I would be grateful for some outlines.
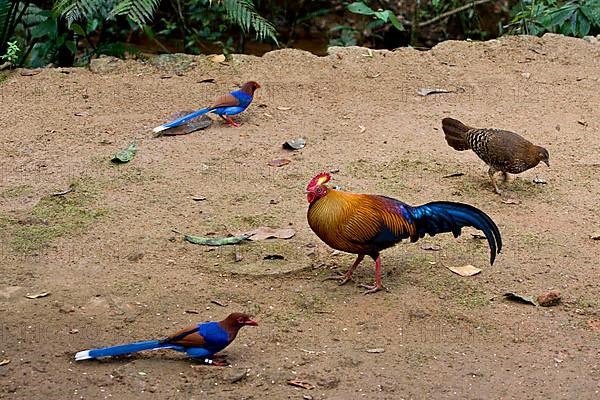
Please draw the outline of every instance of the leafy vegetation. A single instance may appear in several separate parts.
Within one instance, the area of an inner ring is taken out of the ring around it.
[[[579,37],[600,32],[600,0],[512,0],[507,4],[516,4],[511,11],[501,3],[488,0],[435,0],[396,3],[382,0],[349,1],[345,0],[284,2],[260,0],[91,0],[0,0],[0,62],[0,68],[11,66],[81,65],[101,54],[119,56],[141,56],[143,50],[151,52],[222,53],[266,51],[281,42],[288,46],[296,46],[298,40],[322,43],[308,49],[323,54],[327,45],[364,45],[377,48],[393,48],[408,45],[429,47],[442,40],[471,38],[480,40],[506,33],[540,35],[548,31]],[[257,47],[257,42],[269,43]]]
[[[566,35],[580,37],[600,32],[600,0],[578,0],[572,1],[542,0],[520,1],[515,9],[514,16],[509,27],[512,33],[535,35],[540,35],[547,32],[560,33]]]

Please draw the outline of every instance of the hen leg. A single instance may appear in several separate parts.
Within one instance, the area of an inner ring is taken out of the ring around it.
[[[373,285],[360,284],[359,287],[361,287],[368,290],[362,293],[364,294],[370,294],[375,293],[381,290],[382,290],[381,275],[381,260],[380,256],[378,256],[375,261],[375,284]]]
[[[496,172],[498,172],[495,168],[490,166],[488,173],[492,184],[497,194],[501,195],[502,193],[498,186],[497,181],[496,183],[495,176]]]
[[[352,279],[352,276],[354,272],[360,263],[364,258],[364,255],[358,255],[355,261],[348,271],[343,275],[339,276],[331,276],[324,279],[324,281],[327,280],[335,280],[339,281],[339,286],[343,285]]]

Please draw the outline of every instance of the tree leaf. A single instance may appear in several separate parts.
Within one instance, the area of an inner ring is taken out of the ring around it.
[[[132,142],[129,147],[120,151],[114,155],[111,161],[117,163],[126,163],[132,160],[136,153],[137,149],[136,142]]]
[[[578,35],[576,36],[584,37],[582,36],[587,36],[590,31],[591,26],[590,22],[583,13],[578,13],[577,17],[578,23]]]
[[[355,2],[348,5],[347,8],[350,11],[357,14],[367,15],[370,16],[375,14],[376,12],[366,5],[365,3],[361,2]]]
[[[390,21],[393,26],[399,31],[403,31],[405,30],[403,25],[400,22],[395,14],[391,12],[390,15]]]

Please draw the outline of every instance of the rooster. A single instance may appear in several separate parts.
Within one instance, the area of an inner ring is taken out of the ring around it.
[[[319,238],[332,248],[357,255],[355,262],[343,276],[328,278],[340,280],[340,286],[350,281],[354,272],[365,256],[370,256],[375,262],[375,285],[358,285],[366,289],[365,294],[374,293],[382,289],[381,278],[381,262],[380,251],[393,246],[403,239],[409,239],[412,243],[427,234],[433,236],[439,233],[452,232],[455,238],[461,235],[461,227],[470,226],[483,231],[491,250],[490,265],[502,248],[501,236],[497,226],[488,215],[476,208],[467,204],[452,202],[433,202],[414,207],[392,198],[378,195],[357,194],[331,189],[325,185],[332,177],[327,173],[321,173],[314,177],[307,186],[306,193],[309,204],[307,216],[309,225]]]

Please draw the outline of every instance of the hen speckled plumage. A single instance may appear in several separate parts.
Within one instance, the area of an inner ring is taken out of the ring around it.
[[[472,128],[453,118],[444,118],[441,123],[447,143],[456,150],[461,151],[472,149],[489,167],[488,173],[496,193],[502,194],[495,179],[496,172],[502,172],[504,182],[508,177],[507,173],[518,174],[534,167],[543,162],[549,166],[549,154],[545,148],[535,145],[514,132],[497,129],[480,129]]]
[[[492,264],[502,247],[501,236],[496,224],[485,213],[467,204],[450,202],[433,202],[418,206],[411,206],[398,200],[384,196],[352,193],[331,189],[325,185],[331,178],[329,174],[323,173],[314,177],[307,186],[306,192],[309,205],[307,216],[309,226],[321,240],[334,249],[358,255],[356,261],[341,279],[341,285],[350,280],[354,271],[365,256],[369,256],[375,260],[375,282],[374,286],[360,285],[368,289],[366,293],[372,293],[381,289],[381,261],[379,253],[383,250],[393,246],[405,238],[413,242],[428,234],[432,236],[439,233],[452,232],[455,237],[460,236],[462,227],[471,226],[484,232],[490,248],[490,263]]]

